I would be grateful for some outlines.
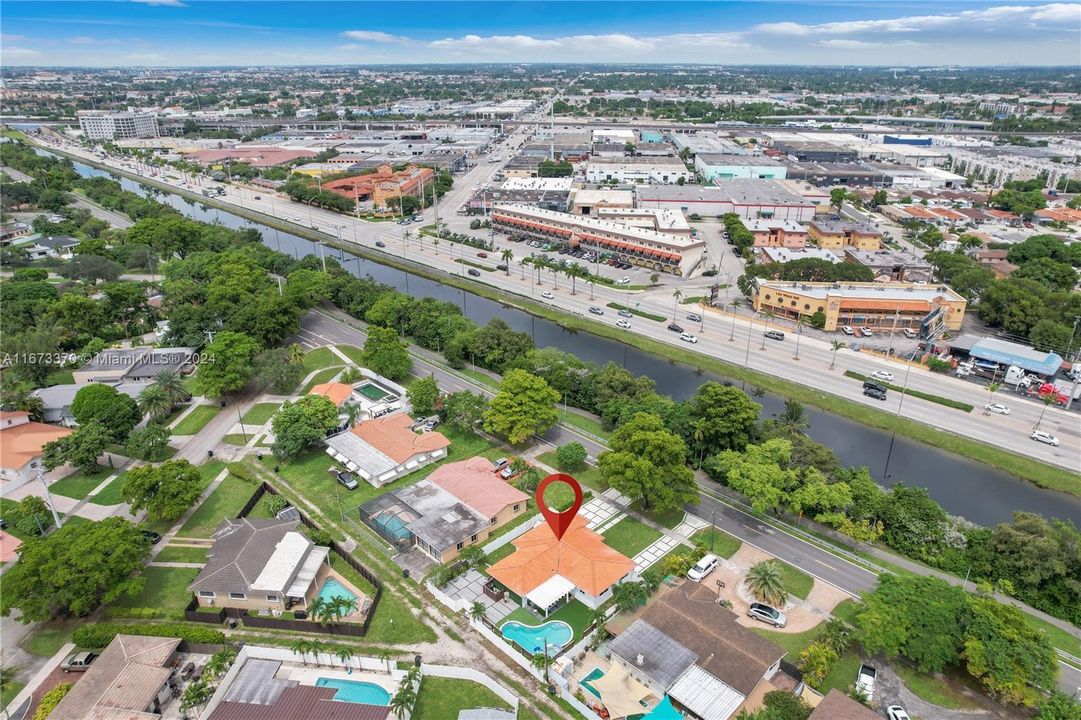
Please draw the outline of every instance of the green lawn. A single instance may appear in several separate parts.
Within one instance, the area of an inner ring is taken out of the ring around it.
[[[200,405],[195,407],[192,411],[171,430],[173,435],[193,435],[197,433],[212,419],[220,412],[221,408],[217,405]]]
[[[333,365],[342,365],[342,360],[327,347],[319,347],[305,353],[302,365],[305,373],[308,374],[316,370],[327,368]]]
[[[234,518],[256,490],[256,486],[237,478],[229,474],[223,481],[198,509],[191,516],[178,533],[182,537],[192,537],[209,538],[219,523],[226,518]]]
[[[278,403],[258,403],[251,408],[247,413],[243,415],[242,421],[244,424],[261,425],[270,420],[270,419],[280,406]]]
[[[485,560],[486,564],[491,565],[513,553],[515,549],[513,542],[509,542],[485,556]]]
[[[123,498],[121,494],[126,472],[121,472],[104,488],[101,491],[91,498],[91,501],[100,505],[115,505],[124,502]]]
[[[170,545],[166,545],[160,552],[155,559],[156,562],[173,562],[196,563],[205,563],[207,558],[208,548]]]
[[[857,602],[851,599],[847,599],[838,604],[833,610],[831,614],[836,618],[843,620],[851,625],[855,625],[855,619],[858,608]]]
[[[814,582],[813,578],[804,572],[782,561],[778,561],[780,566],[782,579],[786,590],[792,595],[801,599],[805,599],[811,590]]]
[[[718,528],[707,528],[699,531],[689,539],[695,544],[702,543],[708,551],[722,558],[730,558],[742,547],[742,541]]]
[[[342,371],[342,366],[337,367],[333,367],[321,370],[315,374],[312,378],[303,388],[299,394],[304,395],[308,394],[313,387],[320,384],[331,382],[334,377]]]
[[[573,600],[549,615],[548,620],[564,621],[574,629],[574,636],[571,642],[571,646],[578,642],[589,625],[591,614],[590,608],[579,601]]]
[[[651,510],[644,510],[640,507],[640,503],[636,501],[632,506],[633,510],[642,515],[668,529],[673,529],[681,523],[686,513],[683,509],[678,507],[664,512],[658,512]]]
[[[144,569],[142,575],[146,579],[142,590],[131,596],[123,596],[112,603],[109,609],[109,615],[123,618],[125,608],[153,608],[159,610],[162,618],[182,619],[184,607],[190,602],[191,594],[187,589],[198,573],[199,569],[148,566]]]
[[[224,443],[240,447],[246,445],[248,441],[250,441],[253,436],[252,434],[245,435],[242,433],[231,433],[223,436],[222,439]]]
[[[854,684],[861,662],[860,654],[852,650],[847,650],[834,665],[830,672],[825,677],[822,685],[819,689],[823,694],[834,688],[844,692]]]
[[[907,688],[921,699],[947,709],[956,710],[977,710],[983,706],[972,697],[977,691],[965,692],[967,676],[960,669],[948,668],[939,675],[922,673],[900,660],[891,665]]]
[[[573,427],[606,440],[610,437],[610,431],[606,430],[600,421],[594,418],[586,416],[573,410],[559,411],[559,420]]]
[[[604,480],[598,468],[593,465],[586,464],[581,468],[570,473],[582,484],[596,490],[602,491],[607,489],[608,485]],[[538,455],[537,459],[541,462],[558,471],[559,469],[555,451],[550,451]]]
[[[351,345],[336,345],[337,349],[344,354],[354,363],[359,366],[364,366],[364,354],[361,348]]]
[[[651,320],[657,322],[664,322],[669,321],[667,317],[639,310],[630,306],[629,311],[635,316]],[[609,302],[606,306],[617,311],[624,309],[626,306],[622,304],[613,302]]]
[[[482,685],[470,681],[430,676],[424,676],[421,682],[417,701],[412,709],[411,720],[454,720],[462,709],[485,708],[510,709],[508,704]]]
[[[113,470],[107,467],[99,466],[99,470],[95,473],[90,475],[85,474],[81,471],[77,471],[53,483],[49,487],[50,492],[78,500],[85,498],[91,491],[105,480]]]
[[[21,691],[26,685],[15,681],[6,681],[0,691],[0,709],[5,708]]]
[[[798,664],[800,652],[814,641],[821,629],[820,625],[800,633],[785,633],[756,627],[750,628],[753,632],[768,639],[786,651],[785,660],[794,664]],[[861,660],[857,652],[851,649],[844,653],[826,676],[821,687],[816,688],[824,694],[834,688],[844,691],[854,683]]]
[[[71,640],[71,636],[76,627],[80,625],[81,621],[72,620],[70,621],[52,621],[42,624],[22,641],[21,647],[30,654],[40,657],[50,658],[60,651],[62,646]]]
[[[630,517],[626,517],[604,532],[605,544],[622,553],[629,558],[632,558],[662,536],[660,532]]]

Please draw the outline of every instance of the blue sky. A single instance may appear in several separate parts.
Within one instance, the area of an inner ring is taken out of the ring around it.
[[[5,65],[175,66],[498,62],[680,62],[744,64],[852,64],[875,65],[957,64],[1080,65],[1081,61],[1081,3],[1009,4],[1005,2],[852,2],[845,0],[770,2],[570,2],[215,2],[200,0],[154,0],[65,2],[5,0],[0,60]]]

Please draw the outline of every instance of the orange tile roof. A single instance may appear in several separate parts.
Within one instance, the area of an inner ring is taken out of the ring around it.
[[[352,386],[344,383],[331,382],[316,385],[311,388],[308,395],[321,395],[327,398],[337,406],[339,406],[349,398],[352,392]]]
[[[41,455],[42,447],[47,443],[72,434],[72,429],[36,422],[27,422],[17,425],[0,428],[0,466],[11,469],[20,469],[29,461]],[[8,412],[0,415],[0,421],[26,415],[26,413],[14,413]]]
[[[0,562],[6,563],[15,557],[16,552],[23,542],[21,540],[3,531],[0,531]]]
[[[352,433],[396,462],[403,463],[416,454],[432,452],[450,446],[450,441],[438,432],[416,433],[411,429],[415,421],[408,415],[399,413],[357,423],[351,430]]]
[[[453,495],[462,503],[488,517],[494,517],[507,506],[528,501],[530,497],[495,475],[491,461],[483,457],[475,457],[467,460],[446,464],[436,469],[428,478],[433,483]]]
[[[633,561],[604,543],[603,537],[586,527],[586,520],[578,515],[561,540],[557,540],[547,523],[541,524],[513,541],[516,551],[488,568],[489,574],[516,594],[524,596],[556,575],[560,575],[591,596],[599,596],[636,568]]]

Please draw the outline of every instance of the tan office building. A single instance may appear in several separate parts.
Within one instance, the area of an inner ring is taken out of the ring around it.
[[[882,245],[883,236],[881,232],[868,224],[839,220],[813,220],[809,223],[808,230],[809,239],[821,248],[830,249],[840,249],[846,246],[852,246],[860,250],[879,250]]]

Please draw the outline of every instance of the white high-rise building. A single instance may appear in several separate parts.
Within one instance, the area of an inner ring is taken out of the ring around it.
[[[79,111],[78,115],[81,129],[90,140],[109,140],[158,137],[160,134],[156,115],[132,112]]]

